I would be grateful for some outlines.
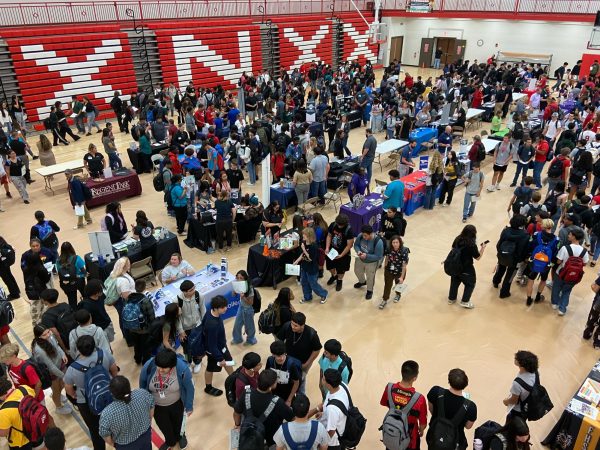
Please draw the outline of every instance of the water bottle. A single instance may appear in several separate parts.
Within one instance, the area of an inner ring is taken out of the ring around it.
[[[98,266],[102,268],[103,267],[106,265],[104,257],[102,255],[98,255]]]
[[[483,448],[483,443],[481,439],[474,439],[473,445],[473,449],[476,450],[482,450]]]
[[[227,276],[228,264],[227,259],[226,257],[222,257],[221,260],[221,278],[226,280]]]

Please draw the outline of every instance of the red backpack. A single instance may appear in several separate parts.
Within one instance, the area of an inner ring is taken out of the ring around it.
[[[39,402],[32,396],[28,392],[24,387],[16,388],[24,395],[20,401],[13,401],[5,402],[0,409],[9,408],[17,408],[22,421],[23,430],[14,429],[18,431],[22,432],[29,441],[34,444],[40,443],[43,439],[48,428],[53,424],[53,420],[46,407]]]
[[[584,248],[579,256],[575,256],[572,249],[571,245],[567,245],[568,258],[565,262],[563,267],[558,274],[559,278],[565,282],[571,284],[576,284],[580,282],[583,276],[585,263],[584,265],[583,257],[587,251]]]

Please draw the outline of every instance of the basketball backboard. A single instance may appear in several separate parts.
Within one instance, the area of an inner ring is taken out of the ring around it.
[[[599,50],[600,50],[600,27],[594,27],[591,32],[587,47],[588,49]]]

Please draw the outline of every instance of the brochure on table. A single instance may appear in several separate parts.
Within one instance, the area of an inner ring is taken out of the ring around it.
[[[196,288],[200,295],[201,300],[205,302],[207,311],[210,311],[210,302],[213,297],[217,295],[222,295],[228,300],[228,310],[222,317],[225,319],[235,316],[239,305],[239,294],[234,293],[233,283],[235,276],[227,271],[223,279],[222,273],[219,267],[214,264],[210,264],[190,277],[183,278],[165,286],[153,293],[152,299],[156,316],[158,317],[164,314],[164,310],[169,303],[173,303],[177,301],[177,296],[180,292],[180,285],[185,280],[190,280],[195,284]]]

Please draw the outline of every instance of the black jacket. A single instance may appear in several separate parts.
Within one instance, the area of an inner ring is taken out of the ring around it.
[[[502,232],[496,246],[499,253],[500,251],[500,247],[504,241],[512,241],[516,243],[516,252],[514,261],[517,263],[525,260],[529,255],[529,239],[530,237],[526,230],[522,229],[515,229],[511,227],[506,227]]]

